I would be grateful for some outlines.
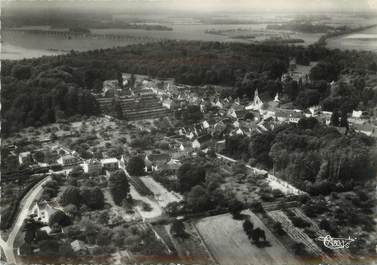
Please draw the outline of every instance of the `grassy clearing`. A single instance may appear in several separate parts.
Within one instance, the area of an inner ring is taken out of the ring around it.
[[[196,227],[203,238],[206,244],[218,263],[222,265],[259,264],[257,265],[286,264],[294,265],[299,263],[265,226],[255,214],[248,210],[243,212],[244,214],[249,215],[254,227],[258,227],[264,230],[266,234],[266,238],[269,244],[268,246],[260,248],[250,242],[242,227],[243,220],[234,220],[230,214],[226,214],[205,218],[196,223]]]

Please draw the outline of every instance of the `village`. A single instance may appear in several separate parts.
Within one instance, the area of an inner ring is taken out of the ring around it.
[[[343,134],[356,132],[377,138],[376,121],[363,111],[355,110],[343,122],[331,112],[323,111],[318,105],[305,109],[284,108],[284,95],[277,93],[272,101],[263,101],[256,89],[252,100],[221,96],[227,88],[216,86],[196,87],[175,83],[174,79],[154,79],[144,75],[122,73],[118,80],[104,80],[102,93],[94,94],[101,108],[103,116],[25,129],[2,143],[8,151],[7,161],[12,161],[19,170],[3,173],[4,187],[2,191],[3,206],[23,205],[21,213],[13,215],[4,231],[8,238],[1,241],[3,257],[10,263],[15,263],[24,257],[35,256],[35,261],[45,253],[64,253],[75,261],[92,256],[92,262],[106,262],[114,264],[133,262],[151,262],[145,256],[163,256],[162,261],[193,262],[201,264],[242,264],[241,257],[250,256],[259,264],[265,264],[272,259],[278,264],[304,264],[296,256],[305,252],[320,258],[325,262],[339,262],[332,259],[334,253],[325,248],[316,239],[327,235],[319,218],[309,218],[303,206],[309,194],[264,169],[258,168],[224,154],[227,138],[236,135],[248,136],[269,131],[282,124],[298,124],[302,118],[315,118],[322,124],[334,127]],[[177,175],[182,173],[184,165],[191,165],[186,174],[201,175],[193,169],[212,168],[213,174],[206,175],[206,185],[213,185],[220,194],[215,208],[200,208],[202,198],[200,189],[187,193]],[[307,75],[294,72],[294,68],[280,80],[299,79],[309,82]],[[25,181],[24,197],[17,197],[19,192],[15,186],[24,181],[23,175],[33,176],[33,180]],[[117,185],[129,189],[119,201],[115,194]],[[336,249],[335,254],[341,257],[349,255],[346,251]],[[250,234],[244,233],[247,222],[253,224]],[[126,177],[127,185],[115,178],[121,175]],[[182,210],[186,204],[193,205],[189,212]],[[343,126],[333,126],[334,118]],[[250,244],[250,237],[257,243]],[[337,86],[333,81],[329,86]]]

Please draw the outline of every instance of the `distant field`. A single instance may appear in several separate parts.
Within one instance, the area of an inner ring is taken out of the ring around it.
[[[227,25],[218,24],[214,25],[204,24],[166,24],[165,26],[172,27],[173,31],[165,31],[153,30],[149,31],[138,29],[117,29],[113,28],[105,29],[91,29],[91,31],[97,37],[77,37],[67,38],[60,36],[42,35],[12,31],[4,31],[2,38],[4,48],[3,49],[2,59],[17,59],[37,57],[44,55],[52,55],[65,53],[72,50],[83,51],[104,48],[111,48],[120,46],[124,46],[167,39],[190,40],[230,42],[237,42],[252,43],[254,40],[231,38],[233,36],[209,34],[205,33],[206,30],[226,30],[239,29],[246,30],[245,34],[258,35],[257,41],[262,41],[274,36],[279,36],[283,38],[298,38],[306,41],[301,45],[306,45],[314,43],[321,36],[318,34],[308,34],[280,31],[271,31],[265,32],[266,24],[249,24]],[[108,35],[127,36],[124,38],[101,38],[100,35]],[[38,27],[39,30],[47,30],[48,28],[42,27]],[[22,27],[26,30],[36,28],[30,27]]]
[[[277,239],[272,234],[255,214],[248,210],[243,212],[245,214],[250,215],[254,227],[259,227],[265,231],[267,240],[270,244],[270,246],[259,248],[250,242],[243,229],[242,225],[243,221],[238,220],[234,220],[230,214],[226,214],[222,215],[205,218],[196,223],[196,227],[203,238],[208,248],[218,263],[222,265],[236,265],[247,264],[258,265],[285,264],[294,265],[299,263]]]
[[[261,41],[275,37],[286,39],[301,39],[305,42],[298,45],[306,46],[315,43],[323,34],[302,33],[285,30],[265,30],[268,24],[284,23],[295,18],[292,14],[276,13],[267,13],[263,14],[255,13],[253,14],[233,14],[227,17],[219,17],[226,20],[239,20],[243,23],[232,24],[222,23],[211,23],[211,19],[202,21],[197,17],[187,17],[150,15],[146,16],[117,14],[113,17],[127,21],[143,18],[146,22],[141,24],[156,24],[171,27],[172,31],[113,28],[101,29],[90,29],[93,34],[127,35],[127,38],[110,38],[104,39],[100,37],[75,37],[68,39],[63,37],[40,35],[18,32],[2,31],[2,59],[17,59],[28,58],[65,53],[73,49],[80,51],[129,45],[165,39],[191,40],[251,43],[255,41]],[[368,36],[362,35],[362,38],[357,38],[342,36],[328,40],[328,48],[367,50],[377,51],[377,42],[373,39],[368,39]],[[346,25],[351,27],[356,26],[363,26],[377,23],[377,19],[335,14],[330,18],[319,22],[336,27]],[[21,29],[29,30],[31,29],[46,30],[52,29],[48,26],[25,26]],[[208,34],[205,31],[212,31],[229,32],[222,35]],[[358,34],[371,34],[371,32],[361,32]],[[258,21],[258,23],[251,23],[246,21]],[[253,38],[245,38],[245,36],[253,36]],[[67,30],[56,28],[52,30]]]
[[[366,30],[355,33],[328,39],[327,42],[327,47],[332,48],[337,48],[345,50],[346,49],[353,50],[351,49],[360,50],[372,51],[377,52],[377,27],[373,27]]]

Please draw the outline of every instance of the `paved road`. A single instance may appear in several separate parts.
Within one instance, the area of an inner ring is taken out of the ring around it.
[[[6,242],[1,238],[0,241],[0,246],[3,250],[8,264],[17,264],[16,257],[14,253],[14,242],[16,237],[22,226],[23,222],[29,213],[29,209],[34,201],[38,195],[42,191],[42,187],[49,179],[50,181],[50,176],[48,176],[42,180],[37,184],[25,195],[20,204],[20,211],[10,233]]]

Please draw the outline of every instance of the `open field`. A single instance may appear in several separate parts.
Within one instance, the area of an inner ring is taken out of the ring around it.
[[[298,262],[288,251],[272,234],[265,226],[255,214],[248,210],[242,213],[249,215],[254,227],[258,227],[264,230],[266,234],[266,238],[270,245],[265,247],[259,248],[250,242],[242,226],[243,220],[234,220],[230,214],[226,214],[205,218],[196,223],[196,227],[203,238],[209,250],[213,255],[218,263],[222,265],[230,265],[253,264],[257,265],[284,264],[291,264],[289,265],[299,264]]]
[[[377,52],[377,27],[373,27],[363,31],[356,33],[341,36],[328,39],[327,42],[327,47],[330,48],[349,49],[372,51]]]

